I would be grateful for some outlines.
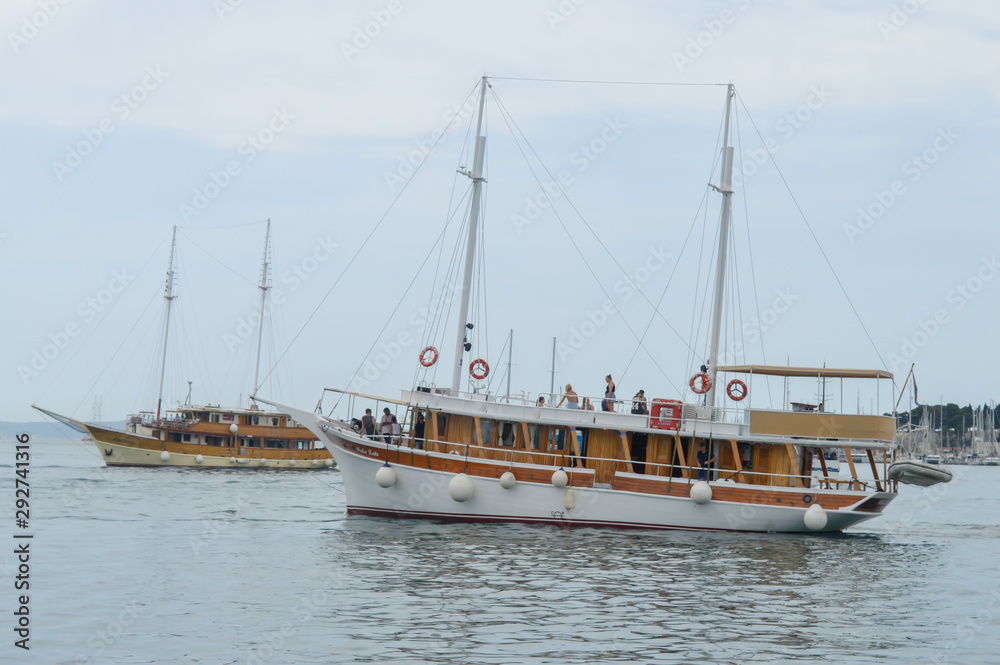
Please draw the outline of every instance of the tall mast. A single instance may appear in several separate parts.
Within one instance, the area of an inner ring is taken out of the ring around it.
[[[730,83],[727,87],[727,101],[724,120],[724,136],[719,187],[714,188],[724,196],[721,213],[713,306],[710,353],[708,371],[710,386],[706,398],[706,405],[710,407],[715,406],[715,393],[717,385],[717,371],[726,264],[731,212],[733,154],[735,150],[729,144],[730,115],[734,94],[734,86]]]
[[[460,389],[463,364],[463,354],[465,350],[468,312],[475,253],[483,178],[482,174],[485,151],[485,137],[482,133],[482,124],[484,112],[487,78],[482,76],[476,139],[472,171],[463,168],[459,171],[473,181],[473,188],[469,221],[469,227],[459,313],[452,386],[452,392],[457,395]]]
[[[507,401],[509,404],[510,398],[511,377],[512,357],[513,331],[511,328],[508,351],[507,372],[507,380],[506,391]]]
[[[270,221],[268,217],[266,227],[265,243],[263,253],[261,279],[258,287],[261,292],[260,310],[256,358],[253,387],[251,398],[255,397],[258,387],[258,383],[259,367],[262,343],[262,330],[263,330],[267,291],[271,288],[269,282],[269,233]]]
[[[172,300],[176,297],[173,292],[174,270],[174,253],[176,245],[176,236],[177,226],[173,226],[172,239],[166,283],[164,297],[166,301],[166,311],[161,369],[157,405],[157,421],[160,418],[165,370],[165,366],[168,344],[168,337]]]

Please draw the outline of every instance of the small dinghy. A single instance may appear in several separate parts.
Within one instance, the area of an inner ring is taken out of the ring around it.
[[[947,468],[941,465],[935,465],[913,459],[897,461],[888,467],[888,478],[907,484],[916,485],[924,487],[950,482],[953,476]]]

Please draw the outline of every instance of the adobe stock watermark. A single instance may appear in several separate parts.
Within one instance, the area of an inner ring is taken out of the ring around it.
[[[566,22],[577,10],[581,6],[586,3],[586,0],[561,0],[555,10],[546,10],[545,17],[552,32],[556,32],[560,25]]]
[[[478,102],[476,95],[470,95],[462,105],[456,104],[444,112],[442,116],[444,126],[436,128],[425,138],[416,140],[414,149],[410,150],[406,155],[400,155],[397,159],[397,167],[393,170],[384,172],[383,176],[391,194],[395,194],[406,182],[429,155],[435,146],[443,143],[448,139],[444,135],[446,130],[453,122],[467,119],[474,111]]]
[[[783,315],[789,312],[800,297],[792,292],[790,288],[776,290],[774,299],[771,304],[752,317],[742,325],[743,338],[735,340],[722,352],[719,363],[724,365],[735,364],[744,357],[745,343],[755,344],[761,340],[763,333],[773,328]]]
[[[280,307],[287,301],[288,295],[295,292],[307,281],[332,257],[340,245],[332,239],[331,234],[324,236],[318,236],[311,252],[306,256],[281,273],[279,280],[287,289],[287,291],[275,286],[271,286],[265,305],[265,315],[269,314],[276,307]],[[232,354],[246,341],[254,339],[261,320],[260,301],[255,297],[248,308],[248,314],[237,319],[235,330],[223,332],[223,342]]]
[[[433,300],[426,306],[421,306],[411,313],[407,320],[410,329],[400,331],[386,341],[379,342],[378,350],[374,352],[374,356],[365,359],[362,365],[349,383],[349,390],[359,391],[370,386],[382,376],[394,363],[407,350],[420,338],[425,329],[441,312],[446,311],[451,303],[461,292],[461,286],[456,284]],[[414,363],[418,358],[414,357]]]
[[[904,0],[901,2],[893,4],[891,12],[887,18],[879,18],[876,24],[884,40],[888,41],[891,34],[899,31],[909,22],[910,18],[919,12],[927,0]]]
[[[603,127],[594,138],[578,147],[570,156],[569,161],[574,169],[564,168],[557,174],[555,182],[550,180],[542,182],[542,190],[535,195],[524,200],[524,206],[520,212],[511,214],[510,219],[519,235],[526,228],[538,220],[543,211],[551,207],[554,200],[564,195],[565,189],[574,183],[577,175],[582,174],[608,150],[610,146],[618,140],[629,126],[617,116],[613,119],[605,119]]]
[[[887,359],[894,372],[907,368],[920,351],[928,345],[953,319],[953,314],[962,311],[977,295],[1000,271],[1000,264],[995,254],[990,257],[982,257],[974,273],[965,280],[955,285],[946,296],[946,301],[951,307],[941,307],[936,309],[930,317],[918,320],[917,329],[912,333],[901,337],[899,350],[888,354]]]
[[[810,86],[809,93],[803,102],[791,111],[786,112],[774,125],[775,132],[785,141],[791,140],[793,136],[814,118],[816,113],[825,106],[833,95],[825,84]],[[733,175],[734,184],[740,186],[756,173],[770,160],[771,156],[779,152],[781,144],[777,138],[770,136],[763,140],[763,147],[751,149],[742,153],[738,166]]]
[[[157,65],[145,67],[145,75],[139,83],[126,92],[115,98],[110,107],[112,116],[104,117],[93,128],[82,130],[83,139],[72,145],[67,145],[65,158],[61,161],[53,161],[52,166],[53,172],[60,183],[65,177],[81,166],[86,158],[95,152],[98,147],[104,143],[106,137],[115,131],[118,123],[126,121],[132,114],[169,75]]]
[[[244,0],[213,0],[213,8],[215,11],[221,23],[223,21],[239,7],[243,5]]]
[[[90,635],[85,643],[93,652],[85,656],[78,657],[74,662],[80,665],[86,665],[96,662],[105,662],[100,659],[108,648],[123,636],[127,628],[144,612],[144,608],[138,606],[135,600],[127,605],[123,605],[116,619],[110,621],[101,629]]]
[[[229,511],[225,519],[205,519],[202,530],[201,535],[189,537],[189,543],[196,557],[200,555],[202,549],[215,542],[220,536],[228,530],[233,521],[250,502],[250,497],[244,492],[240,492],[225,510]]]
[[[47,341],[30,350],[30,360],[17,366],[17,373],[23,385],[27,386],[69,347],[73,339],[79,336],[86,326],[90,324],[102,313],[110,307],[116,298],[120,296],[134,279],[134,275],[129,274],[126,269],[114,270],[106,286],[80,302],[75,309],[76,317],[70,320],[57,330],[48,334]]]
[[[731,0],[736,9],[729,8],[723,9],[716,18],[708,19],[701,21],[704,28],[692,37],[688,37],[686,46],[683,51],[674,51],[672,55],[673,61],[679,73],[683,73],[685,67],[693,64],[723,35],[727,28],[735,23],[740,13],[745,11],[751,6],[751,0]]]
[[[648,255],[643,263],[633,270],[627,277],[620,279],[614,284],[613,291],[622,297],[617,307],[611,298],[606,298],[599,308],[585,311],[582,321],[570,327],[565,342],[557,339],[556,352],[562,361],[579,351],[592,338],[614,317],[620,314],[620,306],[630,301],[641,287],[651,279],[654,274],[667,265],[671,255],[661,246],[648,248]]]
[[[185,224],[206,210],[212,201],[219,197],[221,193],[231,185],[234,179],[242,173],[245,166],[254,161],[260,152],[264,151],[276,138],[280,134],[285,131],[296,117],[283,108],[272,110],[272,116],[264,127],[249,135],[237,147],[237,152],[241,159],[234,159],[227,161],[223,168],[217,171],[210,171],[204,184],[194,188],[189,202],[179,204],[179,213]]]
[[[866,206],[858,206],[856,222],[844,223],[843,229],[849,243],[854,244],[857,238],[869,231],[879,219],[883,217],[908,190],[907,181],[912,184],[916,182],[940,159],[942,155],[950,150],[960,136],[950,127],[937,129],[937,135],[931,144],[919,154],[915,154],[903,162],[901,170],[906,179],[896,178],[884,189],[876,190],[873,194],[874,200]]]
[[[351,63],[354,58],[358,56],[372,44],[393,21],[404,9],[403,3],[399,0],[389,0],[384,8],[368,12],[372,19],[359,26],[355,26],[353,33],[353,39],[349,42],[340,42],[340,50],[347,63]]]
[[[20,28],[16,31],[10,31],[7,35],[12,51],[16,54],[33,39],[58,15],[63,7],[69,4],[70,0],[40,0],[37,4],[38,9],[30,14],[22,17]]]

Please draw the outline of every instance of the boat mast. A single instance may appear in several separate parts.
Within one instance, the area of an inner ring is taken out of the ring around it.
[[[724,136],[719,187],[712,186],[723,195],[714,294],[710,354],[708,368],[710,387],[706,396],[706,405],[714,408],[717,377],[718,353],[719,348],[727,251],[731,215],[732,175],[734,149],[729,144],[729,134],[731,109],[734,96],[734,86],[730,83],[727,87],[727,102],[724,120]]]
[[[262,334],[266,302],[267,292],[270,288],[269,279],[269,263],[268,259],[269,241],[269,233],[270,221],[268,217],[266,227],[265,243],[262,264],[261,280],[258,287],[261,292],[260,310],[256,358],[253,387],[251,398],[255,397],[258,387],[259,366],[262,343]]]
[[[459,313],[452,386],[452,393],[456,395],[460,392],[463,363],[463,354],[465,350],[468,312],[476,244],[482,186],[484,179],[482,175],[485,150],[485,138],[482,134],[482,124],[484,112],[487,78],[483,76],[481,82],[479,109],[473,167],[471,172],[464,168],[458,170],[473,181],[473,187],[471,205],[469,216],[469,227]]]
[[[169,326],[172,300],[176,297],[173,292],[174,270],[174,253],[176,245],[176,236],[177,226],[173,226],[172,239],[164,297],[166,301],[166,311],[163,347],[157,406],[157,421],[160,418],[163,388],[165,373],[165,364],[167,352]]]
[[[511,377],[512,357],[513,331],[511,328],[510,333],[508,352],[507,371],[507,378],[506,393],[507,401],[509,404],[510,398]]]

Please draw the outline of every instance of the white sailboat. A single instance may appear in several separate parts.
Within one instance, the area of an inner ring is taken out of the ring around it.
[[[348,422],[284,405],[274,404],[305,424],[331,448],[343,475],[348,514],[452,521],[549,523],[563,526],[725,530],[757,532],[838,532],[878,516],[897,495],[894,482],[885,480],[885,465],[876,463],[875,453],[891,459],[896,425],[894,417],[817,411],[746,409],[733,418],[715,399],[725,373],[734,375],[725,392],[733,402],[728,411],[738,410],[754,377],[820,380],[828,378],[875,382],[893,379],[889,371],[755,365],[719,365],[719,349],[730,227],[734,150],[729,139],[735,88],[727,86],[719,184],[711,186],[722,196],[708,363],[689,380],[697,402],[656,398],[649,414],[549,408],[530,399],[499,401],[489,394],[463,392],[470,285],[476,253],[486,139],[482,126],[488,81],[481,80],[472,171],[462,171],[472,182],[458,329],[453,349],[451,387],[420,386],[402,391],[399,400],[333,389],[348,400],[352,411],[370,401],[404,415],[410,429],[398,442],[388,443],[356,431]],[[851,478],[837,478],[822,464],[819,479],[812,476],[813,460],[844,450]],[[647,442],[643,472],[633,466],[630,449],[640,436]],[[870,466],[875,481],[860,482],[852,453],[858,453]],[[437,349],[429,345],[420,359],[425,366],[437,362]],[[484,375],[484,361],[476,358],[467,369],[477,379]]]

